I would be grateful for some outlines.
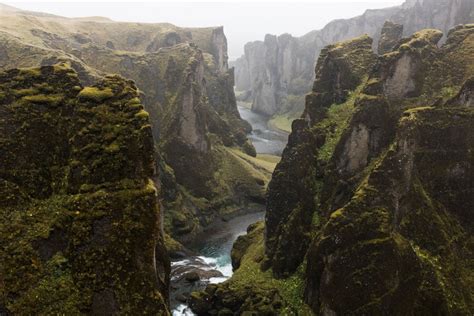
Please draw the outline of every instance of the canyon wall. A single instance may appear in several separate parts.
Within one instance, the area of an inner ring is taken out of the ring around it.
[[[2,6],[0,12],[0,69],[46,65],[66,62],[76,71],[83,84],[92,84],[108,73],[116,73],[135,82],[141,93],[140,97],[149,114],[157,150],[159,175],[163,186],[161,191],[165,210],[165,230],[177,238],[195,233],[220,216],[224,209],[227,215],[242,211],[245,207],[262,206],[270,172],[247,162],[242,150],[252,153],[253,146],[245,137],[252,127],[240,118],[233,89],[234,81],[233,69],[228,69],[227,52],[227,41],[222,27],[202,28],[180,28],[170,24],[121,23],[102,18],[90,18],[72,19],[46,14],[17,10],[13,8]],[[238,180],[230,174],[239,174]]]
[[[307,97],[302,117],[293,122],[288,144],[269,184],[265,223],[250,227],[246,236],[239,237],[233,249],[234,275],[226,284],[209,286],[206,291],[192,294],[191,306],[201,315],[214,311],[248,312],[284,314],[359,315],[470,315],[474,309],[471,260],[474,252],[472,241],[474,194],[473,178],[474,112],[472,105],[474,67],[474,24],[456,26],[444,36],[440,30],[426,29],[400,40],[391,51],[381,56],[374,55],[372,38],[364,36],[325,47],[321,52],[316,67],[316,77],[312,91]]]
[[[0,314],[85,314],[148,313],[162,315],[168,314],[169,261],[161,229],[163,211],[159,208],[154,147],[149,117],[140,102],[138,90],[134,83],[117,76],[108,76],[97,81],[94,86],[82,86],[77,73],[64,63],[40,68],[14,69],[0,73],[0,193],[2,197],[0,203]]]
[[[0,313],[53,314],[168,314],[169,253],[178,253],[183,247],[173,239],[185,240],[216,219],[263,207],[266,187],[271,175],[271,168],[259,166],[259,160],[251,156],[253,147],[246,136],[252,127],[239,116],[233,89],[234,75],[227,63],[227,42],[222,27],[195,29],[181,28],[168,24],[121,23],[98,17],[75,19],[19,10],[0,5],[0,72],[0,141],[2,145],[0,171],[1,192],[0,212],[4,220],[0,228],[1,239],[0,270]]]
[[[304,108],[304,98],[298,97],[311,91],[311,83],[314,77],[314,65],[322,49],[327,45],[366,34],[374,39],[374,50],[377,46],[381,30],[384,24],[388,20],[403,26],[403,35],[408,36],[423,28],[431,28],[440,29],[445,35],[454,25],[474,22],[474,3],[469,0],[409,0],[400,6],[383,9],[367,10],[363,15],[353,18],[332,21],[320,30],[312,31],[302,37],[294,37],[288,34],[278,36],[267,35],[264,40],[248,43],[245,47],[245,54],[235,62],[236,86],[237,90],[248,91],[248,101],[252,102],[252,110],[270,116],[285,113],[292,118],[297,118]]]

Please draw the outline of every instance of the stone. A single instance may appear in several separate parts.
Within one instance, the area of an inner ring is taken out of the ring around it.
[[[196,271],[192,271],[185,274],[184,277],[188,282],[195,282],[200,280],[200,276]]]
[[[15,69],[0,73],[0,142],[3,146],[0,152],[1,180],[0,195],[9,201],[0,205],[0,215],[11,219],[0,223],[0,259],[2,286],[1,304],[12,314],[79,314],[86,310],[93,314],[116,313],[127,310],[131,313],[149,312],[153,314],[168,313],[169,258],[163,244],[160,209],[157,197],[159,191],[155,185],[155,160],[152,133],[147,115],[138,115],[144,112],[136,84],[117,75],[104,77],[92,87],[82,87],[78,74],[65,63],[37,68]],[[19,191],[22,198],[13,199],[8,196]],[[80,95],[85,89],[89,93],[87,99]]]
[[[394,23],[391,21],[386,21],[383,26],[381,31],[381,35],[378,44],[377,54],[381,55],[391,52],[396,46],[402,38],[403,32],[403,25]]]

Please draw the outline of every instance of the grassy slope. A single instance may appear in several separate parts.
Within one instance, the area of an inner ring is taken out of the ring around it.
[[[264,223],[260,222],[258,227],[252,234],[252,243],[242,258],[240,267],[235,272],[232,277],[228,282],[231,288],[237,292],[242,288],[250,286],[260,289],[277,289],[279,293],[288,305],[280,312],[284,315],[313,315],[310,309],[303,301],[304,282],[303,284],[304,262],[300,267],[296,273],[290,277],[285,279],[275,279],[272,274],[271,270],[262,272],[260,268],[260,262],[264,256]],[[299,311],[297,314],[293,311]]]

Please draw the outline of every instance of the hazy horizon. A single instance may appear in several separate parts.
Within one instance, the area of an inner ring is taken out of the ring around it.
[[[262,0],[254,2],[246,1],[236,2],[232,1],[226,2],[215,1],[199,2],[177,1],[119,2],[94,2],[84,1],[80,2],[66,1],[60,3],[56,2],[34,1],[27,2],[17,1],[6,1],[2,3],[21,9],[48,13],[68,17],[100,16],[109,18],[115,21],[151,23],[170,23],[183,27],[196,27],[223,26],[228,42],[229,60],[234,60],[242,55],[245,43],[258,40],[263,40],[265,34],[277,34],[289,33],[295,36],[301,36],[313,30],[321,29],[332,20],[350,18],[363,14],[365,10],[383,8],[402,4],[405,0],[379,1],[372,0],[358,1],[341,0],[335,1],[326,0],[307,2],[274,2]]]

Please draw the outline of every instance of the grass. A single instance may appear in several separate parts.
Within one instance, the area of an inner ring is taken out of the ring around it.
[[[264,224],[262,222],[258,232],[249,248],[241,261],[241,266],[236,270],[231,279],[227,281],[230,287],[236,290],[250,285],[262,289],[277,289],[282,297],[288,305],[281,311],[282,315],[296,315],[293,311],[298,311],[298,315],[314,315],[308,306],[303,302],[304,282],[304,274],[305,264],[303,263],[295,273],[289,277],[284,279],[275,279],[272,275],[272,270],[261,271],[259,262],[264,256]]]
[[[269,162],[275,164],[279,163],[281,159],[281,157],[279,156],[267,154],[258,154],[256,158],[261,160]]]
[[[291,127],[292,123],[295,118],[291,117],[287,114],[277,114],[270,119],[268,123],[271,128],[279,130],[290,133],[291,131]]]
[[[271,155],[259,155],[256,157],[252,157],[244,153],[236,148],[225,148],[235,157],[236,157],[243,162],[247,169],[252,170],[252,174],[256,172],[263,175],[267,179],[272,176],[271,175],[276,166],[277,158],[279,162],[280,157],[275,156]]]
[[[353,113],[355,109],[354,104],[357,97],[364,86],[362,83],[357,89],[350,94],[346,102],[339,104],[334,104],[330,106],[327,112],[327,117],[317,124],[315,127],[326,131],[326,139],[325,143],[318,152],[318,159],[325,161],[329,161],[333,154],[336,146],[339,141],[342,134],[348,125]],[[365,80],[361,81],[365,83]]]
[[[25,96],[21,99],[24,101],[31,102],[29,103],[46,104],[56,105],[58,104],[64,99],[64,95],[60,94],[47,95],[41,94],[37,94],[39,95],[31,95]]]
[[[80,99],[85,100],[89,100],[97,102],[101,102],[112,97],[114,94],[111,88],[107,88],[102,90],[96,87],[84,87],[86,88],[82,89],[78,96]]]

